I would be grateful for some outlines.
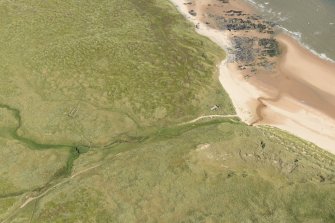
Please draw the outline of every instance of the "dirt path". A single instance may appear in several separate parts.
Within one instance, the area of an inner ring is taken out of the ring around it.
[[[203,119],[210,118],[210,119],[217,118],[238,118],[238,115],[204,115],[206,116],[201,116],[197,118],[187,122],[185,122],[179,125],[182,125],[191,124],[199,121]]]
[[[55,188],[61,185],[82,174],[100,166],[102,165],[100,164],[97,165],[93,166],[78,172],[78,173],[73,174],[70,178],[68,178],[65,180],[53,186],[45,191],[39,195],[34,197],[29,197],[20,207],[21,210],[23,208],[31,202],[41,197],[42,197],[50,191]]]
[[[70,177],[54,185],[46,190],[40,194],[36,196],[32,197],[28,197],[20,207],[14,211],[12,212],[15,213],[21,209],[25,207],[33,201],[40,198],[44,196],[49,192],[59,186],[68,182],[74,178],[80,176],[80,175],[98,167],[102,165],[103,164],[97,164],[97,165],[87,168],[78,172],[74,174]],[[1,223],[5,223],[12,215],[11,216],[1,222]]]

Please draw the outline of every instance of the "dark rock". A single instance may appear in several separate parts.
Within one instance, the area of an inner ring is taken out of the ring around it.
[[[189,13],[190,15],[195,16],[198,14],[193,10],[190,10]]]

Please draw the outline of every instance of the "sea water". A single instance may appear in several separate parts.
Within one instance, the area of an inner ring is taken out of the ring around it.
[[[310,49],[314,53],[325,59],[335,61],[335,0],[248,0],[263,12],[264,16],[274,21],[284,30],[288,32],[302,43],[305,47]]]

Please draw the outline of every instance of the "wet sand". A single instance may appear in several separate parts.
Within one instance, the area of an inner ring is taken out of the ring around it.
[[[253,85],[267,94],[267,99],[261,98],[262,104],[258,106],[257,115],[262,118],[255,124],[266,124],[278,127],[314,143],[335,154],[335,90],[334,86],[335,80],[335,64],[321,59],[302,47],[297,41],[286,35],[280,35],[276,37],[284,49],[279,59],[279,63],[277,71],[271,74],[267,73],[259,73],[250,81]],[[272,93],[265,89],[270,88]]]
[[[229,52],[228,59],[219,64],[220,72],[220,82],[231,98],[238,116],[247,124],[256,125],[268,125],[280,128],[311,142],[335,154],[335,85],[335,64],[322,60],[304,48],[294,39],[284,34],[274,36],[279,43],[281,50],[280,56],[267,59],[269,63],[274,61],[276,65],[272,70],[260,69],[252,72],[240,69],[240,63],[233,61]],[[191,1],[171,0],[177,7],[182,14],[195,24],[197,32],[209,38],[228,52],[233,47],[230,39],[234,36],[255,36],[261,38],[270,38],[268,34],[259,33],[252,31],[224,31],[215,26],[215,20],[211,21],[208,15],[222,13],[222,15],[229,10],[241,10],[249,14],[253,9],[242,1],[232,0],[228,3],[222,3],[216,0],[196,0],[191,2],[194,4],[183,4]],[[190,15],[189,10],[194,10],[198,15]]]

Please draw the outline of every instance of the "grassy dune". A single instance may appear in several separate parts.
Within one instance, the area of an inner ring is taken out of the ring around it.
[[[335,222],[335,157],[311,144],[273,128],[257,128],[246,126],[237,119],[202,120],[196,123],[179,125],[200,115],[223,114],[235,114],[230,101],[217,80],[216,63],[224,58],[224,53],[210,41],[196,34],[193,29],[167,0],[132,0],[68,1],[56,0],[46,1],[0,0],[0,222],[282,222]],[[221,105],[216,112],[209,111],[214,104]]]

